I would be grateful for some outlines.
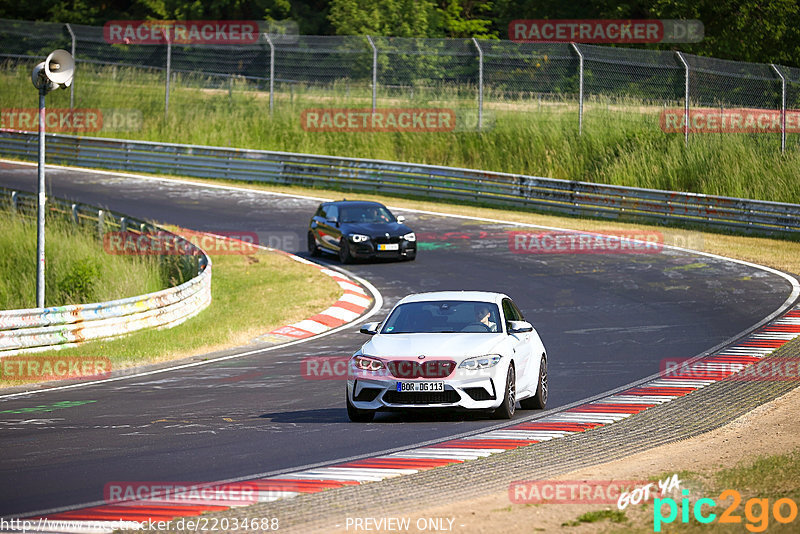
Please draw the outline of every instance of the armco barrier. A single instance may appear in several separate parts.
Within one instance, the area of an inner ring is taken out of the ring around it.
[[[197,275],[180,285],[153,293],[107,302],[49,307],[42,309],[27,309],[0,311],[0,357],[26,352],[34,352],[70,346],[89,340],[123,335],[145,328],[162,328],[175,326],[203,310],[211,302],[211,261],[207,254],[186,239],[170,234],[175,237],[174,243],[184,252],[179,261],[188,261]],[[96,225],[101,238],[106,231],[117,230],[137,234],[158,233],[162,235],[166,232],[147,222],[90,206],[49,198],[47,204],[49,212],[59,212],[72,218],[75,223]],[[9,204],[11,208],[24,214],[36,214],[36,195],[0,188],[1,201]]]
[[[140,172],[175,174],[196,177],[235,179],[310,186],[330,186],[359,191],[410,194],[457,200],[477,201],[491,205],[510,205],[569,214],[619,218],[639,218],[663,222],[680,221],[715,227],[773,232],[800,232],[800,205],[726,197],[599,184],[494,172],[396,162],[290,153],[59,135],[47,135],[47,158],[50,163]],[[0,154],[27,160],[37,160],[37,133],[0,130]]]

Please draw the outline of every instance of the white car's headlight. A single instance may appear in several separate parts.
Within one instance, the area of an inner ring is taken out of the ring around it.
[[[460,369],[474,370],[490,368],[496,365],[502,359],[501,355],[492,354],[488,355],[470,358],[463,361],[459,366]]]
[[[379,360],[361,355],[359,356],[355,356],[353,360],[356,368],[360,370],[371,371],[376,371],[380,370],[384,368],[384,364]]]
[[[359,243],[368,241],[370,239],[369,236],[364,235],[360,234],[351,234],[349,237],[351,241],[355,243]]]
[[[402,239],[412,242],[416,241],[416,237],[414,232],[410,232],[402,236]]]

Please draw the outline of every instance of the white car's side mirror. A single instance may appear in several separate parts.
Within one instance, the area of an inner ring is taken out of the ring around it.
[[[364,324],[360,328],[360,333],[369,335],[373,335],[377,334],[380,323],[378,322],[372,322]]]
[[[404,216],[401,215],[396,217],[397,222],[400,224],[404,223],[406,219]]]
[[[533,326],[529,322],[523,321],[508,321],[508,330],[509,334],[522,333],[529,332],[533,331]]]

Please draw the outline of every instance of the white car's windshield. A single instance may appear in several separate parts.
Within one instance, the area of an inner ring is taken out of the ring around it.
[[[418,333],[452,333],[457,332],[488,333],[501,331],[499,324],[499,313],[497,304],[477,301],[428,301],[406,303],[397,307],[388,318],[381,332],[385,334]]]

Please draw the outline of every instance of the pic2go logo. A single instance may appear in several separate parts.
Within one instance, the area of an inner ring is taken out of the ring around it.
[[[670,524],[676,521],[680,510],[681,522],[685,524],[690,522],[690,509],[696,521],[703,524],[713,523],[717,518],[717,514],[703,508],[707,507],[712,508],[718,506],[713,499],[707,498],[698,499],[692,507],[688,499],[689,491],[684,489],[679,511],[679,506],[675,499],[669,498],[658,498],[654,499],[653,524],[653,532],[662,532],[662,524]],[[797,505],[792,499],[784,498],[775,500],[770,509],[770,499],[764,498],[750,498],[745,503],[744,512],[747,522],[745,526],[749,532],[763,532],[768,528],[770,513],[777,522],[783,524],[791,523],[796,519],[798,512]],[[719,500],[733,499],[731,503],[719,516],[718,523],[741,524],[743,518],[735,513],[742,501],[739,491],[729,489],[723,491],[719,496]],[[664,513],[665,506],[668,510],[666,517]]]

